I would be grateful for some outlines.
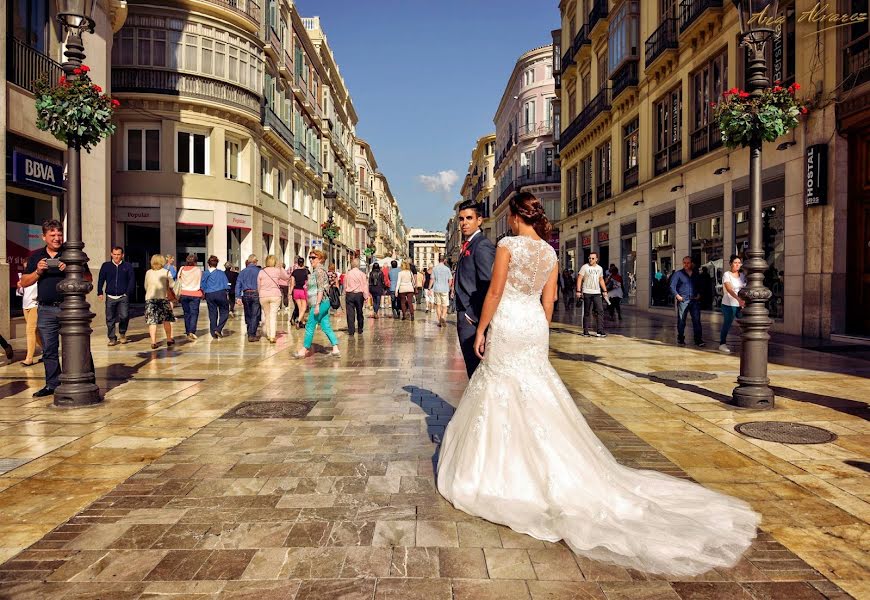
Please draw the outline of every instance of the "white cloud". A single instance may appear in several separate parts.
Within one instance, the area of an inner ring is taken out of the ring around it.
[[[418,179],[428,192],[440,192],[444,194],[449,194],[460,177],[455,171],[451,169],[452,170],[440,171],[435,175],[419,175]]]

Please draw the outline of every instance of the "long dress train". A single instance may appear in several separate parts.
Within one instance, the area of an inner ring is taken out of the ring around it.
[[[592,432],[549,360],[549,328],[540,300],[541,291],[557,261],[554,250],[544,241],[521,236],[504,238],[498,244],[511,252],[507,284],[490,328],[484,360],[472,378],[444,435],[438,463],[437,490],[457,508],[545,541],[563,540],[578,555],[652,573],[683,576],[734,565],[753,541],[760,518],[745,502],[658,472],[622,467]]]

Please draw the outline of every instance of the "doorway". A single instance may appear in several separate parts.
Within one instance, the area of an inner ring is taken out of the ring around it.
[[[870,313],[867,309],[870,304],[870,165],[870,128],[849,133],[849,181],[847,251],[847,280],[851,284],[847,285],[846,323],[847,333],[864,336],[870,336]]]
[[[134,296],[131,300],[134,303],[141,304],[145,302],[144,280],[145,274],[150,268],[151,255],[160,254],[160,233],[159,224],[138,224],[126,223],[125,228],[125,260],[129,262],[133,268],[136,282]]]

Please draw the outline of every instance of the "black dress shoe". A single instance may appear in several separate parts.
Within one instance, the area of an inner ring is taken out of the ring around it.
[[[46,386],[34,393],[32,397],[43,397],[53,395],[55,390]]]
[[[8,344],[6,344],[3,348],[6,358],[11,361],[13,359],[14,353],[12,346]]]

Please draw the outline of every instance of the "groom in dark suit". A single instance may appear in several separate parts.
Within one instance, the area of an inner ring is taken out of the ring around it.
[[[490,284],[496,249],[493,243],[485,237],[480,228],[483,221],[482,206],[472,201],[465,201],[460,205],[457,219],[463,238],[454,279],[454,291],[457,313],[457,329],[459,341],[469,379],[480,363],[473,346],[484,301]]]

